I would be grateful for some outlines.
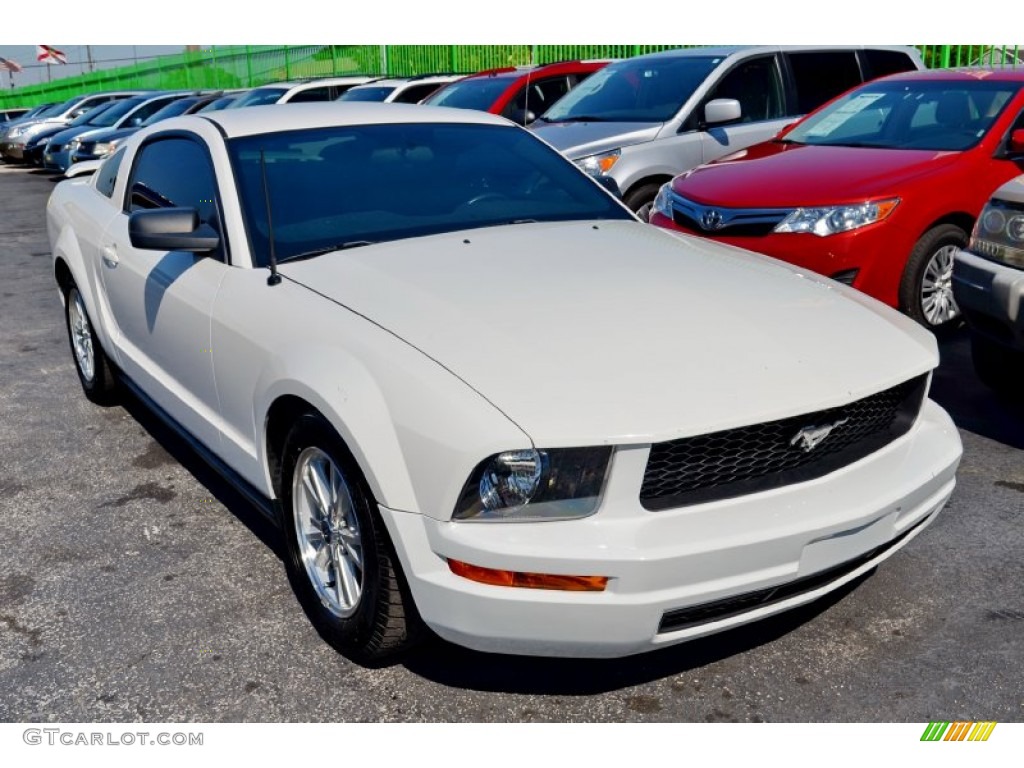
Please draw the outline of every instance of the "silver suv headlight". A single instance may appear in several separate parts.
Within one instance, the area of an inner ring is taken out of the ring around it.
[[[596,511],[603,489],[613,448],[606,446],[593,448],[533,449],[508,451],[494,455],[480,463],[470,476],[463,488],[453,516],[454,520],[493,521],[509,520],[522,521],[562,520],[584,517]]]
[[[1015,267],[1024,268],[1024,205],[1016,204],[994,198],[986,205],[976,223],[968,246],[969,250],[983,257]]]
[[[619,159],[621,155],[621,149],[616,149],[611,151],[578,159],[574,162],[590,176],[597,177],[605,175],[609,172]]]

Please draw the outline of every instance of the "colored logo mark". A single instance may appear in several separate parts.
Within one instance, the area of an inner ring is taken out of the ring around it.
[[[959,721],[955,722],[930,722],[921,737],[920,741],[987,741],[997,723],[993,721],[973,722]]]

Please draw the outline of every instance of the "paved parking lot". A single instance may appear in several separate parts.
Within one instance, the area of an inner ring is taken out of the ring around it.
[[[835,721],[1023,720],[1024,716],[1024,453],[1024,406],[1002,402],[978,383],[970,367],[968,342],[962,332],[942,342],[943,363],[931,392],[960,425],[965,451],[958,487],[947,510],[919,537],[862,582],[806,609],[688,645],[620,661],[545,660],[478,654],[435,640],[393,667],[364,669],[339,656],[318,638],[289,590],[274,530],[136,403],[103,409],[84,400],[74,371],[49,260],[43,207],[54,182],[37,172],[0,166],[0,571],[0,721],[531,721]]]

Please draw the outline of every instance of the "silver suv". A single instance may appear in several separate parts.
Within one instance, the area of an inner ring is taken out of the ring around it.
[[[624,202],[645,220],[659,187],[679,173],[772,137],[784,126],[850,88],[875,77],[924,67],[916,48],[900,46],[763,46],[678,49],[615,62],[594,74],[552,106],[532,127],[537,134],[593,176],[613,179],[622,191]]]

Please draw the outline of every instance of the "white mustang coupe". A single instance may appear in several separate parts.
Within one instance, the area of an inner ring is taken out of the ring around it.
[[[55,276],[64,301],[71,348],[86,397],[108,403],[122,386],[134,393],[280,525],[287,544],[287,565],[296,594],[323,638],[354,660],[373,661],[410,646],[425,626],[450,641],[481,650],[530,654],[607,657],[638,653],[730,628],[813,600],[863,574],[905,545],[936,517],[953,490],[962,445],[949,416],[926,396],[937,353],[934,337],[894,311],[843,286],[737,249],[640,224],[617,199],[539,139],[500,118],[468,111],[414,106],[311,104],[252,108],[168,120],[136,134],[90,178],[61,182],[46,209]]]

